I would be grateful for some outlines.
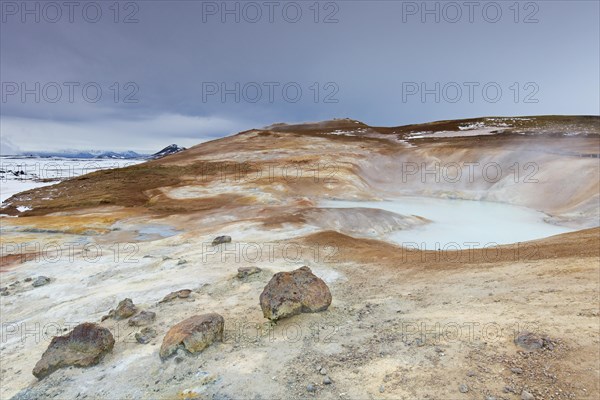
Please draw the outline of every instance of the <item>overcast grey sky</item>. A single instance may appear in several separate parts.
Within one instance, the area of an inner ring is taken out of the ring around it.
[[[495,2],[313,1],[290,2],[137,1],[113,1],[41,2],[3,1],[0,37],[1,118],[2,152],[68,149],[103,149],[151,152],[172,143],[188,146],[228,134],[277,122],[313,121],[347,116],[372,125],[391,125],[491,115],[599,114],[600,9],[598,1],[499,1]]]

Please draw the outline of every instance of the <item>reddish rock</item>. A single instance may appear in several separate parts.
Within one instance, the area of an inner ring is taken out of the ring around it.
[[[126,298],[120,302],[114,312],[114,318],[118,320],[124,319],[128,318],[132,316],[138,311],[137,307],[133,304],[132,299]]]
[[[323,311],[327,309],[331,303],[332,297],[329,289],[323,280],[313,274],[309,267],[305,266],[291,272],[282,272],[275,274],[266,286],[260,296],[260,303],[264,317],[273,320],[287,317],[302,313],[310,313]]]
[[[39,379],[44,378],[58,369],[70,366],[83,367],[88,367],[98,364],[104,355],[112,351],[115,342],[113,336],[109,330],[94,323],[84,323],[75,327],[69,334],[62,336],[54,337],[49,346],[35,366],[33,370],[33,375]]]
[[[128,318],[134,315],[138,312],[138,309],[130,298],[126,298],[119,303],[116,309],[110,310],[109,314],[102,317],[101,322],[109,318],[113,318],[116,320],[120,320]]]
[[[200,352],[216,340],[223,341],[224,318],[220,315],[215,313],[206,314],[193,316],[175,325],[168,331],[163,340],[160,351],[160,358],[165,359],[172,355],[181,344],[187,350],[192,353]]]

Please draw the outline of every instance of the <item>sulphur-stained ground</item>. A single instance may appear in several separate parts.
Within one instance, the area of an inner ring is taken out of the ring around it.
[[[1,212],[19,217],[2,217],[1,319],[1,398],[32,399],[186,399],[288,398],[351,399],[519,399],[530,394],[535,399],[597,399],[600,395],[600,230],[598,226],[599,131],[598,117],[534,117],[527,119],[448,121],[411,127],[375,128],[348,119],[298,126],[276,125],[197,146],[175,155],[122,170],[102,171],[12,197]],[[424,251],[404,248],[387,240],[387,233],[400,229],[418,229],[432,222],[418,216],[393,215],[377,209],[321,209],[318,201],[325,199],[371,200],[409,195],[491,201],[527,207],[544,212],[551,223],[569,227],[572,233],[480,250]],[[257,299],[275,272],[294,270],[305,265],[326,282],[334,299],[326,312],[298,315],[273,323],[264,318]],[[64,334],[82,322],[96,322],[111,330],[115,347],[98,365],[87,368],[64,368],[39,381],[30,373],[55,334]],[[181,350],[163,362],[157,353],[168,329],[190,316],[214,312],[225,317],[225,337],[194,356]],[[146,344],[137,343],[134,335],[142,329],[111,318],[99,321],[127,297],[141,310],[156,312],[155,337]],[[473,180],[455,180],[443,175],[443,164],[462,163],[497,163],[507,173],[495,182],[473,170]],[[515,344],[515,337],[525,330],[543,338],[548,345],[531,353]],[[436,181],[419,175],[424,162],[429,170],[439,164],[442,178]],[[189,297],[160,302],[168,293],[190,288]],[[260,273],[237,278],[238,267],[261,267]],[[230,235],[231,243],[211,245],[217,235]],[[49,282],[33,287],[37,276],[49,277]],[[522,181],[533,170],[536,182]],[[515,179],[515,162],[521,174]],[[20,205],[32,210],[18,212]]]

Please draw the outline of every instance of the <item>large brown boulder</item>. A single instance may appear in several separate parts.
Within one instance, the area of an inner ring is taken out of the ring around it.
[[[216,340],[223,341],[224,318],[220,315],[215,313],[206,314],[193,316],[175,325],[168,331],[163,340],[160,351],[160,358],[165,359],[172,355],[181,344],[187,350],[192,353],[200,352]]]
[[[331,303],[332,297],[329,289],[323,280],[313,274],[309,267],[304,266],[291,272],[282,272],[275,274],[266,286],[260,296],[260,303],[264,317],[273,320],[287,317],[302,313],[310,313],[323,311],[327,309]]]
[[[75,327],[69,334],[62,336],[54,337],[49,346],[35,366],[33,370],[33,375],[39,379],[44,378],[58,369],[70,366],[83,367],[87,367],[98,364],[104,355],[112,351],[115,341],[112,334],[108,329],[93,323],[84,323]]]

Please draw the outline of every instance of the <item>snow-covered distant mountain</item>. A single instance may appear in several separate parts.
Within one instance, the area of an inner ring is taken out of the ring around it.
[[[184,147],[179,146],[176,144],[172,144],[157,152],[150,156],[150,158],[155,159],[161,158],[171,154],[174,154],[182,151],[187,149]]]
[[[150,157],[145,154],[140,154],[133,151],[118,152],[110,151],[96,151],[92,150],[88,151],[70,150],[63,150],[65,151],[47,152],[24,152],[20,157],[41,158],[66,158],[89,159],[140,159]]]
[[[141,154],[134,151],[126,151],[122,152],[90,150],[85,151],[77,150],[66,150],[50,152],[23,152],[17,155],[19,158],[56,158],[79,159],[117,159],[121,160],[142,159],[156,159],[164,157],[168,155],[177,153],[187,149],[184,147],[179,146],[176,144],[172,144],[153,154]]]

